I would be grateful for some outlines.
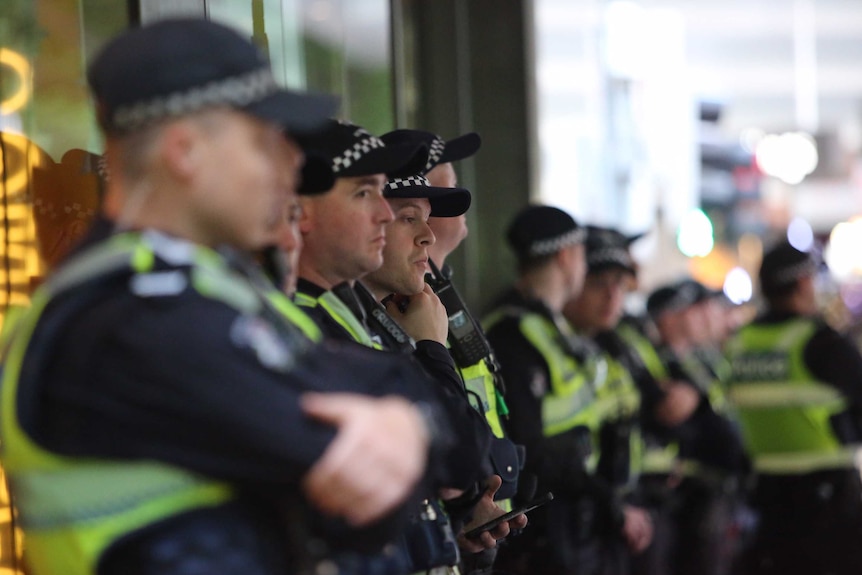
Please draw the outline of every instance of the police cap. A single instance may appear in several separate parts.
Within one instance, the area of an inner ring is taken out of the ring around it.
[[[471,195],[469,191],[463,188],[448,188],[432,186],[426,177],[421,173],[403,178],[390,178],[384,190],[385,198],[428,198],[431,208],[431,217],[453,217],[462,215],[468,210],[471,204]]]
[[[679,281],[681,285],[691,286],[691,289],[694,290],[694,303],[700,303],[715,298],[724,297],[723,291],[713,289],[698,281],[690,278]]]
[[[586,249],[586,257],[589,273],[595,273],[611,268],[620,268],[632,274],[636,274],[636,265],[629,251],[630,245],[645,234],[638,234],[631,236],[627,236],[615,229],[611,228],[588,225],[585,245]]]
[[[683,280],[678,282],[660,287],[655,290],[648,296],[646,304],[647,313],[654,319],[658,318],[665,313],[670,312],[680,311],[689,307],[693,304],[697,302],[700,291],[696,285],[691,281],[687,280]]]
[[[438,135],[428,131],[411,129],[399,129],[380,136],[387,144],[402,143],[421,143],[426,145],[429,151],[429,157],[422,171],[423,176],[429,172],[438,165],[469,158],[475,154],[481,146],[481,138],[478,133],[471,132],[446,141]]]
[[[530,205],[518,212],[508,227],[506,237],[511,249],[523,260],[553,254],[568,246],[584,243],[587,234],[586,229],[578,224],[571,215],[558,208],[545,205]]]
[[[319,193],[331,189],[336,177],[355,177],[382,174],[389,176],[404,175],[411,175],[419,172],[427,159],[427,148],[422,144],[403,144],[389,145],[360,126],[344,121],[329,119],[322,131],[298,137],[297,140],[304,150],[307,158],[300,190],[301,194]]]
[[[88,70],[88,81],[95,99],[99,124],[107,134],[128,133],[156,121],[184,116],[212,106],[229,106],[278,125],[294,133],[316,130],[335,110],[337,101],[333,96],[313,95],[287,90],[277,85],[268,61],[256,47],[232,29],[208,20],[184,18],[163,20],[127,31],[111,41],[98,53]]]
[[[813,275],[816,270],[816,263],[813,257],[807,252],[801,251],[794,247],[788,242],[784,241],[767,251],[763,258],[759,272],[759,279],[762,293],[768,297],[778,294],[792,287],[801,278]]]
[[[402,129],[383,134],[382,139],[389,145],[421,145],[428,150],[427,160],[420,170],[405,177],[391,177],[384,192],[387,198],[405,198],[418,197],[427,198],[431,206],[431,215],[435,217],[452,217],[461,215],[469,209],[472,197],[469,191],[463,188],[443,188],[431,186],[425,175],[438,164],[465,158],[475,153],[481,144],[478,134],[470,133],[447,142],[429,131]]]

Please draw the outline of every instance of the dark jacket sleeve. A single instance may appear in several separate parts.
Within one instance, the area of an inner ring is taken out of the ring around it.
[[[64,298],[50,304],[32,337],[21,372],[17,409],[22,428],[39,444],[62,455],[124,459],[155,459],[233,483],[241,491],[269,501],[274,509],[299,496],[298,483],[334,438],[334,429],[304,416],[298,398],[306,391],[349,391],[375,396],[398,394],[426,405],[441,431],[436,434],[429,469],[437,468],[436,458],[446,456],[455,440],[445,434],[451,426],[445,397],[412,362],[402,356],[329,343],[306,349],[275,346],[270,325],[263,320],[244,324],[233,308],[190,292],[176,297],[146,299],[114,293],[70,314]],[[310,511],[310,518],[331,539],[367,549],[378,547],[397,533],[412,502],[429,494],[432,482],[428,477],[406,504],[370,528],[358,529]],[[273,357],[287,358],[288,370],[271,369]]]
[[[152,457],[224,479],[263,485],[295,485],[326,448],[334,435],[334,429],[305,417],[299,406],[299,395],[307,391],[356,391],[379,396],[397,392],[436,402],[428,387],[416,386],[412,392],[398,388],[418,375],[404,362],[380,353],[371,358],[360,349],[319,345],[305,353],[287,348],[294,366],[285,373],[265,366],[267,327],[242,333],[236,312],[225,305],[194,295],[147,300],[126,295],[104,302],[66,323],[69,327],[56,334],[50,363],[25,362],[22,379],[31,371],[40,373],[39,384],[19,397],[22,424],[40,442],[59,453],[133,458]],[[41,345],[38,332],[32,345]]]
[[[468,489],[476,482],[481,481],[491,473],[488,463],[488,451],[493,434],[485,420],[470,403],[460,375],[448,350],[440,343],[428,340],[417,341],[413,356],[446,397],[446,404],[450,414],[450,419],[454,421],[453,432],[456,438],[456,446],[450,450],[441,470],[441,486]]]
[[[862,355],[851,340],[824,323],[815,333],[806,346],[804,352],[804,361],[813,374],[819,379],[836,387],[842,392],[855,407],[862,408]]]
[[[807,367],[817,379],[837,388],[847,400],[849,404],[845,411],[831,417],[832,428],[843,443],[857,443],[862,441],[862,354],[849,338],[823,323],[808,342],[804,350],[804,360]]]

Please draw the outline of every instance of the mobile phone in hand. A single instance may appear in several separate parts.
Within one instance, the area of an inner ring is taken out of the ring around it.
[[[491,530],[495,528],[499,525],[510,520],[519,515],[524,514],[541,506],[554,499],[553,493],[549,492],[542,496],[533,500],[526,504],[518,508],[497,517],[465,533],[465,537],[473,539],[477,538],[483,533]]]

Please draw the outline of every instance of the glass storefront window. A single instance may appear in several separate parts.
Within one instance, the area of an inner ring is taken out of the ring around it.
[[[86,87],[85,72],[88,60],[104,41],[130,24],[126,3],[107,0],[55,0],[40,2],[28,0],[4,0],[0,5],[0,203],[0,320],[6,328],[11,322],[5,322],[11,311],[27,305],[33,286],[39,282],[51,264],[84,233],[99,204],[101,186],[96,172],[101,144]],[[22,574],[23,540],[16,526],[4,479],[0,470],[0,574]]]
[[[208,18],[234,26],[247,33],[270,56],[277,79],[287,86],[337,94],[341,99],[340,116],[364,126],[374,133],[386,132],[395,127],[392,94],[390,34],[390,10],[388,0],[208,0],[205,5]]]
[[[89,59],[106,40],[127,27],[139,13],[142,18],[197,14],[231,25],[248,34],[270,57],[278,81],[291,87],[338,94],[342,101],[340,115],[381,134],[394,127],[391,69],[389,0],[194,0],[119,2],[108,0],[4,0],[0,6],[0,189],[3,201],[0,228],[0,315],[12,306],[27,305],[30,291],[50,267],[83,232],[98,208],[102,184],[97,172],[102,146],[84,76]]]
[[[128,26],[129,18],[126,4],[108,0],[56,0],[35,3],[28,0],[5,0],[0,6],[0,196],[3,200],[0,215],[0,313],[11,307],[26,305],[31,290],[48,268],[85,230],[99,203],[100,187],[96,171],[101,144],[86,86],[85,70],[90,57],[107,39]]]

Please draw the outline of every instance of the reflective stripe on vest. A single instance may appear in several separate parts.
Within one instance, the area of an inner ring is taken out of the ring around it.
[[[626,422],[631,424],[628,440],[629,472],[624,485],[615,486],[625,492],[634,487],[638,477],[643,471],[643,461],[645,453],[645,445],[637,422],[641,405],[641,395],[628,370],[618,361],[605,352],[597,350],[601,355],[601,359],[606,366],[605,382],[597,387],[596,402],[595,407],[600,424],[618,422]],[[594,435],[594,444],[599,447],[598,429]]]
[[[825,407],[831,410],[840,410],[846,408],[846,401],[841,393],[834,387],[814,382],[808,385],[801,386],[796,382],[759,382],[753,383],[741,382],[734,384],[728,395],[734,404],[743,409],[761,409],[791,407]]]
[[[627,370],[616,360],[602,352],[602,362],[607,367],[603,370],[605,374],[605,383],[598,387],[596,402],[596,407],[600,421],[627,419],[636,417],[640,407],[640,394]]]
[[[652,343],[648,338],[639,332],[632,326],[625,324],[620,324],[617,328],[617,332],[625,342],[627,342],[638,355],[650,374],[657,380],[662,380],[668,378],[667,370],[659,354]]]
[[[464,382],[471,403],[485,418],[495,436],[502,439],[505,435],[499,411],[498,392],[495,383],[494,375],[487,366],[486,362],[483,360],[467,368],[458,368]],[[476,405],[477,401],[481,405]]]
[[[658,381],[667,380],[669,376],[667,369],[658,352],[650,340],[633,326],[625,323],[618,325],[616,330],[619,335],[635,352],[652,377]],[[640,464],[640,474],[671,474],[678,466],[678,455],[679,447],[678,443],[673,441],[665,445],[659,445],[651,443],[644,443]]]
[[[599,371],[604,376],[604,366],[598,366],[592,375],[560,346],[558,339],[563,336],[555,323],[536,313],[524,313],[520,320],[520,330],[524,336],[544,358],[549,371],[551,392],[545,395],[542,400],[542,418],[545,437],[554,436],[580,426],[584,426],[592,432],[596,430],[599,423],[595,406],[596,392],[594,386],[596,381],[600,381],[601,377],[594,377]],[[596,456],[595,450],[587,464],[590,469],[594,467]]]
[[[751,324],[742,328],[727,344],[727,354],[734,372],[729,382],[728,398],[737,409],[746,447],[753,458],[755,470],[772,473],[801,473],[822,469],[851,466],[853,462],[853,449],[843,446],[831,427],[830,418],[848,407],[845,398],[833,387],[816,380],[804,364],[804,348],[818,327],[812,319],[794,318],[777,324]]]
[[[101,554],[116,540],[147,525],[188,510],[220,504],[233,496],[229,486],[163,463],[147,461],[128,462],[62,456],[47,451],[30,439],[20,426],[16,409],[19,378],[24,356],[42,312],[53,297],[86,281],[111,273],[144,274],[152,269],[156,251],[170,248],[169,259],[175,263],[185,248],[193,265],[206,267],[201,277],[214,278],[218,275],[212,266],[226,270],[223,259],[214,252],[182,242],[164,244],[166,239],[145,234],[123,234],[81,253],[62,268],[34,293],[30,309],[18,327],[5,356],[2,380],[2,455],[4,467],[10,479],[21,524],[25,531],[28,561],[34,575],[88,575],[94,573]],[[218,298],[224,301],[248,301],[233,288]],[[225,270],[226,285],[230,284],[229,274]],[[209,288],[214,286],[205,279],[204,284]]]
[[[278,311],[282,313],[284,317],[300,330],[308,339],[314,342],[320,342],[323,338],[322,332],[315,322],[296,304],[287,297],[284,293],[278,291],[274,291],[268,295],[272,303]]]
[[[645,446],[641,462],[640,470],[641,474],[668,474],[675,470],[677,466],[679,445],[674,442],[665,446],[655,445],[649,445]]]
[[[353,340],[363,345],[376,349],[382,349],[381,345],[373,340],[365,327],[345,303],[332,292],[328,290],[316,298],[302,292],[297,292],[294,297],[295,303],[301,307],[313,308],[320,307],[334,320],[347,331]]]
[[[770,454],[758,456],[755,460],[755,470],[761,473],[786,474],[804,474],[826,469],[843,469],[858,466],[860,462],[860,451],[858,447],[852,446],[847,446],[835,451],[823,453],[807,452]]]

